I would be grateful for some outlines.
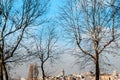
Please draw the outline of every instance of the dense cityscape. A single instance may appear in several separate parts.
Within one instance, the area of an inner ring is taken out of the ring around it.
[[[66,76],[64,69],[58,74],[53,76],[52,76],[47,75],[45,78],[45,80],[95,80],[95,75],[92,71],[88,72],[81,73],[77,74],[67,74]],[[38,67],[34,64],[30,64],[29,69],[28,77],[26,78],[21,78],[15,79],[11,78],[10,80],[43,80],[42,77],[38,76],[39,71],[38,70],[36,67]],[[100,80],[120,80],[120,75],[117,71],[113,71],[113,73],[111,74],[104,74],[106,73],[100,74]]]

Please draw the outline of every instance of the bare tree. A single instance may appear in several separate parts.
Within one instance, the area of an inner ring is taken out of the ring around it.
[[[49,61],[51,61],[55,59],[57,54],[56,53],[57,45],[56,44],[58,39],[57,36],[55,32],[55,28],[54,28],[51,26],[48,27],[43,29],[41,29],[40,33],[39,33],[37,38],[35,39],[36,41],[35,40],[36,43],[35,48],[34,52],[35,51],[36,58],[37,56],[40,61],[40,67],[42,72],[42,76],[43,80],[45,80],[45,77],[47,77],[45,73],[45,68],[44,70],[45,66],[45,63]]]
[[[5,76],[6,80],[8,80],[8,76],[6,67],[7,65],[6,61],[7,62],[9,62],[10,59],[14,57],[15,53],[15,52],[19,46],[19,45],[23,39],[25,32],[27,32],[27,31],[29,27],[35,25],[33,26],[38,25],[44,22],[44,21],[41,20],[42,15],[46,12],[47,4],[48,4],[48,0],[21,0],[16,3],[16,1],[12,0],[0,0],[0,80],[3,80],[4,72],[5,74]]]
[[[79,55],[83,57],[84,58],[88,58],[87,62],[88,61],[91,60],[94,62],[95,66],[95,68],[96,80],[99,80],[99,76],[100,72],[99,63],[100,55],[105,55],[105,53],[112,53],[116,54],[117,53],[115,49],[116,49],[115,46],[117,46],[116,42],[119,42],[119,34],[120,36],[119,29],[119,25],[120,16],[118,15],[119,13],[119,9],[114,7],[117,6],[120,4],[119,0],[68,0],[67,4],[62,8],[60,13],[61,17],[60,16],[61,23],[64,27],[64,29],[66,33],[67,36],[66,36],[72,43],[74,42],[77,47],[78,50],[79,48]]]

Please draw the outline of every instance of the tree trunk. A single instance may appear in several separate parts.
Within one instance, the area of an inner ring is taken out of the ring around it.
[[[7,72],[6,65],[4,63],[3,66],[5,74],[5,79],[8,80],[9,80],[8,73]]]
[[[99,80],[99,76],[100,72],[99,67],[99,54],[96,54],[96,64],[95,62],[96,66],[95,64],[96,70],[95,76],[96,74],[95,79],[95,80]]]
[[[3,69],[2,64],[2,60],[0,60],[0,80],[3,80]]]
[[[41,64],[42,76],[43,80],[45,80],[45,76],[46,78],[45,74],[44,67],[43,63]]]

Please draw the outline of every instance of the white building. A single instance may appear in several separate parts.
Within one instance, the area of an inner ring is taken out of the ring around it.
[[[21,78],[20,80],[27,80],[25,78]]]

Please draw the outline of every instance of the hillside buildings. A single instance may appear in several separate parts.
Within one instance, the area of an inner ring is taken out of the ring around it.
[[[58,76],[52,76],[46,77],[46,80],[95,80],[95,75],[89,72],[78,74],[74,74],[66,75],[65,76],[64,71],[61,72],[64,73]],[[100,74],[100,80],[120,80],[120,75],[118,74],[114,75],[116,74]],[[31,78],[27,79],[21,78],[21,80],[42,80],[42,77],[37,77],[39,78],[32,77],[34,78],[29,79]]]
[[[95,74],[92,72],[88,72],[77,74],[72,74],[66,75],[64,69],[60,72],[61,73],[56,76],[46,76],[46,80],[95,80]],[[39,74],[36,64],[30,64],[29,69],[28,78],[26,79],[22,78],[19,80],[42,80],[42,77],[38,77],[38,72]],[[113,71],[113,73],[111,74],[100,74],[100,80],[120,80],[120,73],[119,75],[117,71]]]
[[[47,77],[46,76],[46,80],[95,80],[95,76],[94,73],[90,72],[83,73],[79,74],[75,74],[65,75],[65,71],[63,69],[62,72],[57,76],[53,76],[49,77],[51,76]],[[100,80],[120,80],[120,76],[117,72],[113,72],[113,74],[100,74]],[[38,80],[42,80],[42,78],[38,78]]]
[[[95,80],[95,76],[94,73],[90,72],[83,73],[79,74],[75,74],[65,75],[65,74],[64,70],[63,70],[61,75],[57,76],[51,77],[46,78],[46,80]],[[100,74],[100,80],[120,80],[120,76],[117,72],[113,72],[113,74]],[[41,80],[43,79],[39,79],[37,80]]]

